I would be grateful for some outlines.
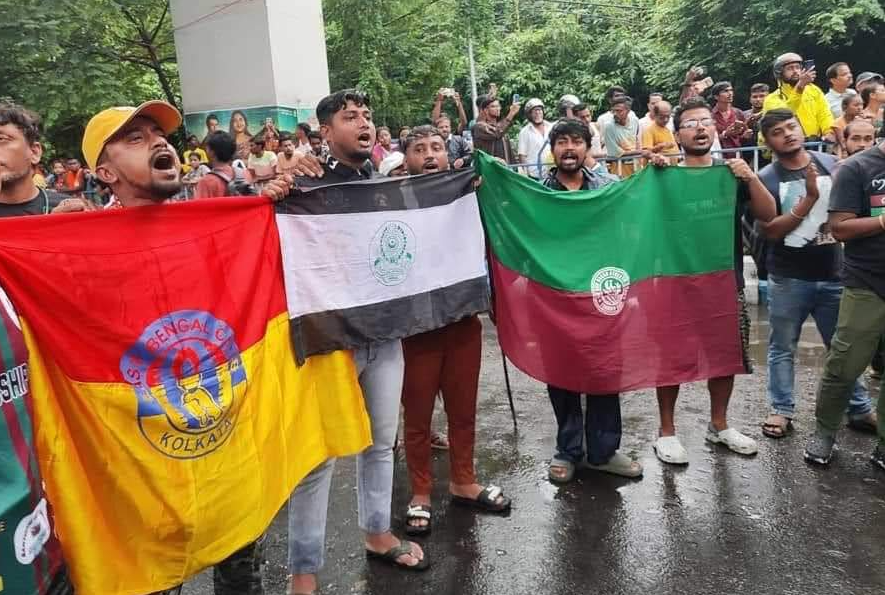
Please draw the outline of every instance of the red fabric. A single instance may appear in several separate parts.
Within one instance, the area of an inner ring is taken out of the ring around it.
[[[576,392],[592,394],[610,394],[744,373],[735,275],[731,270],[695,276],[661,277],[644,280],[630,286],[625,307],[618,315],[610,316],[597,311],[592,294],[558,291],[532,281],[507,268],[492,256],[490,260],[495,292],[495,309],[499,340],[507,356],[521,370],[540,381]]]
[[[472,316],[437,330],[405,338],[403,342],[405,369],[402,401],[404,408],[405,442],[407,461],[413,494],[430,495],[432,487],[431,466],[431,421],[437,394],[441,391],[448,422],[450,469],[450,480],[457,485],[475,484],[473,457],[474,452],[476,405],[482,346],[482,324],[476,316]]]
[[[43,345],[51,345],[65,374],[75,380],[91,382],[119,382],[124,380],[117,362],[149,326],[171,313],[182,310],[205,311],[231,326],[241,353],[264,336],[268,321],[287,310],[279,240],[272,204],[266,198],[232,197],[220,199],[94,212],[0,219],[0,279],[8,280],[8,292],[20,315],[30,324]],[[121,306],[111,312],[93,296],[106,294],[109,286],[122,294]],[[100,342],[83,345],[83,331],[103,337]],[[146,247],[137,251],[126,248],[130,245]]]
[[[738,120],[742,122],[746,120],[742,112],[732,106],[729,111],[724,113],[714,108],[712,111],[717,130],[720,136],[720,143],[723,148],[734,148],[742,146],[743,143],[740,135],[734,136],[726,136],[725,131]],[[729,153],[724,157],[729,158],[735,157],[736,153]]]

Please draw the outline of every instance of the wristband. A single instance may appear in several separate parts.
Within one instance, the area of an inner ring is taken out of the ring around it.
[[[790,209],[790,210],[789,214],[796,219],[800,221],[802,221],[806,218],[799,215],[795,212],[795,206]]]

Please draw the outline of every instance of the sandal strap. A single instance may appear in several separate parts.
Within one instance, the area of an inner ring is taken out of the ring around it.
[[[421,505],[408,506],[406,517],[409,519],[420,519],[431,520],[431,510],[428,506]]]
[[[479,495],[477,499],[480,499],[486,502],[491,504],[495,504],[499,496],[501,496],[503,492],[502,488],[494,485],[490,485],[483,490]]]
[[[412,543],[406,540],[401,540],[400,544],[391,548],[382,554],[382,556],[392,561],[396,561],[397,558],[406,555],[412,555]]]

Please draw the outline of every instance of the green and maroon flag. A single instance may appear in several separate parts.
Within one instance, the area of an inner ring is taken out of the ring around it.
[[[510,360],[528,375],[549,384],[584,393],[603,394],[683,383],[744,372],[734,266],[736,180],[727,167],[646,169],[626,180],[594,191],[557,192],[506,169],[485,154],[478,154],[476,167],[483,180],[478,193],[488,241],[499,341]]]

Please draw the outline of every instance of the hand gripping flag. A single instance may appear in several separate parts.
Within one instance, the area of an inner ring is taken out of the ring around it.
[[[475,160],[483,182],[479,190],[480,206],[488,237],[498,336],[506,355],[523,371],[541,381],[578,392],[604,394],[677,384],[743,372],[734,258],[736,180],[727,167],[647,169],[625,181],[594,191],[556,192],[506,169],[483,153]]]
[[[279,241],[270,201],[249,197],[81,214],[0,220],[0,280],[18,310],[29,350],[37,451],[63,552],[79,594],[146,594],[175,585],[255,540],[268,526],[297,483],[325,458],[356,453],[370,444],[370,430],[351,355],[344,351],[316,357],[297,367],[291,346]]]

